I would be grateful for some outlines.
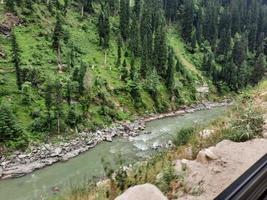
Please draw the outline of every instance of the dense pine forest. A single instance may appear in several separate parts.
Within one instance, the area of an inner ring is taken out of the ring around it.
[[[267,0],[119,0],[3,0],[0,5],[0,142],[4,147],[19,148],[24,147],[35,141],[46,141],[52,136],[59,135],[64,136],[86,129],[95,129],[109,124],[115,121],[128,120],[136,116],[154,112],[164,112],[176,109],[180,106],[211,98],[215,95],[222,95],[232,92],[237,92],[250,85],[255,85],[264,78],[266,70],[267,38]],[[210,94],[199,94],[198,87],[209,87]]]

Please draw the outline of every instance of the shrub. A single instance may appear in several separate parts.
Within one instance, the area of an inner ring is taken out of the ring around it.
[[[195,132],[195,129],[192,127],[188,127],[190,128],[184,128],[178,131],[176,135],[173,139],[173,142],[177,147],[180,146],[184,145],[189,142],[189,141]]]
[[[229,129],[225,135],[226,138],[236,142],[243,142],[252,139],[261,135],[262,131],[263,122],[264,122],[263,118],[260,112],[259,112],[252,106],[245,106],[247,107],[243,108],[239,111],[239,116],[236,116]]]

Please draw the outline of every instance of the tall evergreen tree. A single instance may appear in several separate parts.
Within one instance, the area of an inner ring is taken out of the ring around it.
[[[166,71],[167,55],[167,48],[166,33],[165,20],[163,15],[161,14],[160,18],[160,22],[155,34],[154,45],[154,56],[153,62],[154,60],[154,65],[156,68],[158,74],[163,77],[166,75]]]
[[[61,48],[61,42],[63,34],[62,21],[60,16],[58,14],[57,16],[56,23],[54,28],[53,37],[52,39],[53,43],[52,45],[54,49],[55,50],[59,52]]]
[[[7,0],[6,2],[6,6],[8,10],[9,11],[14,13],[15,11],[15,2],[17,1],[13,0]]]
[[[193,26],[194,18],[194,7],[193,0],[189,0],[184,2],[184,7],[182,17],[182,36],[186,43],[190,44],[191,42],[192,36],[194,25]]]
[[[167,69],[166,80],[166,85],[170,92],[172,93],[174,88],[174,83],[175,69],[174,58],[174,54],[173,49],[170,48],[169,50],[168,57]]]
[[[54,84],[56,85],[54,86],[55,92],[55,99],[54,110],[57,121],[57,133],[60,134],[61,132],[62,122],[64,113],[63,112],[63,98],[62,89],[62,85],[59,79],[57,79]]]
[[[1,105],[0,108],[0,143],[5,143],[9,141],[12,141],[17,140],[23,135],[23,131],[18,124],[18,123],[10,107],[3,105]]]
[[[141,46],[141,51],[142,49],[141,56],[141,74],[144,79],[149,72],[151,71],[152,58],[153,50],[153,40],[152,21],[151,2],[145,0],[144,5],[142,12],[142,17],[140,30]]]
[[[19,90],[23,89],[22,88],[22,83],[23,85],[22,81],[21,72],[21,68],[20,64],[21,66],[20,52],[16,37],[15,33],[13,31],[11,37],[12,43],[13,59],[13,61],[16,73],[16,82]]]
[[[132,54],[132,55],[136,57],[140,55],[140,35],[138,34],[140,29],[139,23],[139,19],[134,15],[131,23],[130,39],[129,43],[130,41],[130,47]]]
[[[129,36],[129,31],[130,15],[130,1],[128,0],[120,0],[120,29],[122,38],[125,42],[128,38]]]
[[[256,59],[254,64],[253,67],[253,71],[252,75],[251,80],[253,84],[257,84],[260,80],[261,81],[264,76],[264,75],[266,71],[266,57],[262,52]]]
[[[142,4],[141,6],[142,3],[141,2],[143,1],[139,0],[135,0],[134,9],[133,7],[134,12],[134,16],[135,15],[137,19],[139,19],[141,14],[141,10]]]
[[[101,46],[105,49],[107,49],[109,47],[110,33],[110,28],[109,15],[107,6],[106,4],[101,6],[101,12],[99,16],[98,23],[99,40],[100,46]]]
[[[119,35],[117,42],[117,61],[116,65],[119,66],[121,65],[122,49],[122,40],[120,36]]]

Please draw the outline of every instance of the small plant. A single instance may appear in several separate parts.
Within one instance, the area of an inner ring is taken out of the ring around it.
[[[184,145],[189,142],[189,141],[194,134],[195,132],[195,128],[191,127],[187,128],[184,128],[178,131],[176,135],[173,139],[173,142],[177,148],[178,147]]]

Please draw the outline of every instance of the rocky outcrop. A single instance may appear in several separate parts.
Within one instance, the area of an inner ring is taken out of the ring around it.
[[[213,147],[210,147],[210,148],[202,150],[198,153],[196,160],[197,161],[203,164],[207,164],[209,160],[214,160],[218,159],[218,157],[213,151]]]
[[[167,196],[166,198],[161,191],[155,186],[147,183],[148,184],[134,186],[125,191],[122,195],[118,196],[115,200],[167,200]]]
[[[22,20],[16,16],[12,13],[6,13],[3,20],[1,21],[0,26],[0,33],[6,36],[10,36],[12,27],[15,26],[16,26],[22,23]]]

